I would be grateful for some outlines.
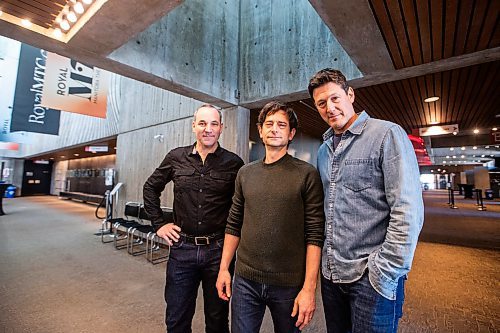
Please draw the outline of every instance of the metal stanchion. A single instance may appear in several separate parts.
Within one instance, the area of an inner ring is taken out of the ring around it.
[[[455,206],[454,195],[454,191],[451,187],[450,189],[450,195],[451,201],[450,208],[453,209],[459,209],[457,208],[459,207]]]
[[[485,211],[486,209],[487,208],[483,205],[482,190],[480,189],[476,189],[476,196],[478,203],[478,210],[481,211]]]
[[[451,194],[452,188],[448,188],[448,205],[451,205]]]

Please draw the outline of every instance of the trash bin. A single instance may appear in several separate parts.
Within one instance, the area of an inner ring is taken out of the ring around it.
[[[485,199],[490,200],[494,199],[493,198],[493,190],[489,189],[486,189],[485,192]]]
[[[13,198],[15,197],[16,187],[17,186],[8,186],[4,194],[4,197],[7,198]]]

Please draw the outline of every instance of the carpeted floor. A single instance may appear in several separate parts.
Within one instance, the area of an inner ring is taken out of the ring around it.
[[[4,200],[4,211],[8,214],[0,217],[0,332],[106,332],[164,332],[164,308],[163,293],[165,263],[154,266],[146,262],[145,257],[127,255],[126,250],[116,251],[111,244],[102,244],[99,237],[93,235],[100,226],[100,221],[94,217],[95,206],[49,197],[24,197]],[[500,202],[490,202],[487,212],[478,212],[472,200],[457,200],[458,210],[448,209],[446,192],[430,191],[425,193],[426,221],[406,288],[405,313],[400,325],[400,332],[498,332],[500,325],[500,292],[498,276],[500,269],[500,227]],[[321,301],[318,297],[318,309],[312,324],[303,332],[325,332]],[[193,328],[194,333],[204,332],[202,305],[199,297]],[[267,313],[261,332],[268,333],[273,332],[270,317]]]

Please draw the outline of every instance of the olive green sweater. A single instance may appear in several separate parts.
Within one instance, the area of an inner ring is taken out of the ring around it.
[[[318,171],[311,165],[287,154],[279,160],[271,164],[266,164],[261,160],[248,164],[240,169],[236,179],[234,196],[226,227],[226,233],[240,237],[240,243],[237,251],[236,274],[247,279],[261,283],[280,286],[301,286],[304,280],[305,270],[306,246],[310,244],[322,247],[324,238],[323,190]]]

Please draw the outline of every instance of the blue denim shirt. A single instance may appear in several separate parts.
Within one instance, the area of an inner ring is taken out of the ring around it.
[[[371,118],[366,112],[362,112],[349,129],[344,132],[335,152],[333,148],[333,131],[331,127],[324,135],[324,142],[320,147],[318,153],[318,166],[325,193],[324,203],[326,220],[325,230],[326,240],[323,247],[322,272],[325,278],[337,283],[349,283],[360,279],[367,267],[370,281],[375,290],[388,299],[394,300],[398,279],[409,271],[423,221],[424,212],[421,187],[419,180],[419,170],[413,147],[405,132],[398,124]]]

